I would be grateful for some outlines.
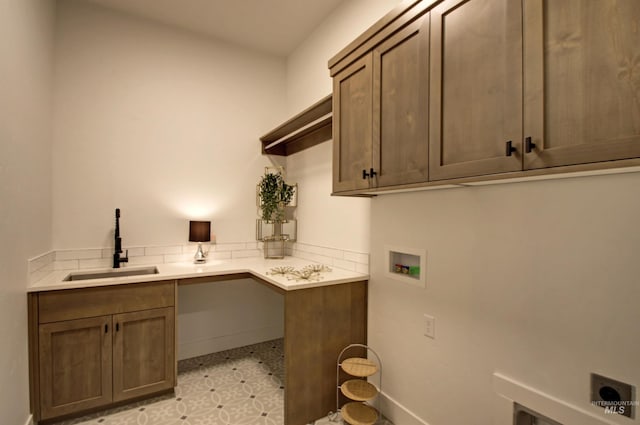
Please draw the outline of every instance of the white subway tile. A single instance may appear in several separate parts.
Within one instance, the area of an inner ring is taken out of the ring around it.
[[[297,251],[306,252],[310,252],[311,246],[307,244],[297,242],[295,248]]]
[[[128,257],[137,257],[145,255],[145,247],[123,247],[123,256],[128,250]],[[111,248],[106,248],[102,249],[102,254],[103,258],[113,258],[114,248],[110,247]]]
[[[244,258],[255,257],[259,257],[262,255],[262,251],[255,249],[249,249],[245,250],[237,250],[231,251],[231,258]]]
[[[45,267],[38,270],[34,272],[29,274],[29,282],[32,284],[40,280],[46,276],[50,274],[53,269],[53,265],[51,265],[51,270],[48,270],[48,267]]]
[[[100,258],[96,259],[83,259],[79,260],[79,269],[100,268],[108,268],[112,266],[112,262],[111,259]]]
[[[348,261],[351,261],[356,263],[368,265],[369,263],[369,256],[368,254],[346,251],[344,253],[344,259]]]
[[[55,258],[56,261],[74,260],[89,259],[95,259],[102,258],[102,249],[99,248],[95,249],[86,249],[64,250],[60,250],[56,251]]]
[[[225,243],[223,244],[216,244],[215,249],[215,250],[219,252],[226,251],[237,251],[246,249],[246,243]]]
[[[300,258],[330,266],[334,265],[333,264],[333,259],[329,257],[324,256],[317,254],[305,252],[296,251],[293,256]]]
[[[336,259],[334,262],[333,266],[337,268],[339,268],[351,271],[356,271],[356,263],[352,262],[353,261],[340,260]]]
[[[144,247],[124,247],[123,250],[125,254],[128,250],[128,256],[133,257],[138,257],[145,256],[146,254],[146,248]],[[111,254],[113,255],[113,250]]]
[[[344,257],[344,251],[336,249],[330,248],[322,248],[321,253],[323,255],[331,257],[335,259],[343,259]]]
[[[209,259],[218,260],[224,260],[231,259],[232,257],[232,252],[230,251],[226,251],[222,252],[211,252],[208,256]],[[194,256],[190,257],[193,258],[193,257]]]
[[[29,273],[37,271],[44,268],[53,263],[55,256],[55,251],[50,251],[50,252],[43,254],[28,260],[28,269]]]
[[[182,254],[183,250],[182,246],[159,246],[145,247],[144,252],[144,256],[153,256],[171,254]]]
[[[192,243],[187,245],[183,245],[183,254],[194,256],[197,250],[198,244],[196,243]],[[206,252],[209,247],[203,245],[203,250]]]
[[[153,256],[144,256],[130,257],[128,263],[130,265],[152,265],[163,264],[164,260],[164,255],[155,255]]]
[[[193,254],[167,254],[165,255],[164,256],[164,263],[178,263],[182,262],[193,261]]]
[[[251,249],[256,250],[254,249],[259,249],[257,240],[256,242],[248,242],[244,245],[246,245],[246,249]]]
[[[74,270],[79,268],[78,261],[79,260],[67,260],[63,261],[55,261],[53,264],[53,269],[57,271],[58,270]]]

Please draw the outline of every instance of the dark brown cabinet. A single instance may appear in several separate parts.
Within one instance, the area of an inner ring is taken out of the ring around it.
[[[176,384],[175,337],[175,282],[159,282],[42,292],[30,295],[30,331],[33,408],[36,420],[51,419],[111,405],[116,402],[171,390]]]
[[[111,378],[112,360],[111,315],[89,318],[42,324],[39,328],[39,353],[41,400],[41,415],[43,419],[56,417],[109,404],[112,399],[112,383]]]
[[[525,91],[524,126],[525,143],[528,137],[534,145],[528,154],[525,146],[524,169],[534,169],[617,160],[640,157],[640,36],[638,32],[640,19],[640,3],[636,0],[592,1],[586,0],[565,0],[560,2],[548,1],[524,1],[524,87]]]
[[[635,28],[640,17],[640,3],[633,0],[606,2],[571,0],[559,2],[496,0],[450,0],[437,5],[432,12],[431,87],[431,149],[430,180],[438,180],[606,161],[640,157],[640,79],[632,73],[640,68],[640,46]]]
[[[372,167],[372,92],[373,88],[372,79],[372,55],[368,54],[344,69],[333,78],[333,144],[333,191],[338,192],[369,188],[369,181],[366,174]]]
[[[175,384],[175,377],[174,307],[164,308],[125,313],[113,316],[115,330],[113,344],[113,401],[125,400],[173,388]]]
[[[401,189],[475,182],[640,165],[640,45],[637,41],[640,4],[637,0],[588,1],[448,0],[437,2],[424,0],[400,6],[381,19],[329,62],[334,88],[334,193],[349,195],[374,194],[381,188]],[[358,76],[357,91],[347,84]],[[372,113],[366,107],[370,101]]]
[[[522,170],[522,157],[516,154],[521,151],[522,135],[522,57],[521,12],[520,1],[504,0],[448,0],[435,7],[432,11],[431,50],[430,181]],[[516,152],[505,155],[506,145],[509,141]]]
[[[334,170],[333,189],[336,193],[353,190],[388,187],[405,183],[426,182],[428,178],[428,123],[429,25],[429,15],[423,15],[397,32],[381,40],[366,54],[341,70],[339,65],[332,70],[334,82]]]

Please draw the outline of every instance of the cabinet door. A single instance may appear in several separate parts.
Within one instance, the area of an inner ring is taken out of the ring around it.
[[[428,115],[429,53],[429,17],[428,14],[391,37],[373,50],[373,166],[377,174],[373,183],[378,187],[428,181]]]
[[[112,401],[112,382],[111,378],[112,348],[111,316],[98,317],[43,324],[39,326],[39,363],[40,369],[41,419],[46,419],[108,404]]]
[[[525,130],[524,135],[531,138],[536,147],[524,157],[525,168],[530,169],[640,157],[640,36],[639,32],[640,12],[640,0],[613,0],[607,1],[567,0],[561,1],[525,0]]]
[[[449,0],[438,5],[431,13],[430,158],[429,180],[435,180],[522,170],[522,8],[520,0]],[[507,156],[506,147],[509,140],[516,151]]]
[[[114,401],[124,400],[169,389],[175,386],[175,368],[174,307],[156,309],[114,315],[113,368],[113,395]]]
[[[363,178],[363,170],[369,171],[371,167],[372,133],[372,56],[369,54],[355,62],[334,76],[333,83],[333,191],[337,192],[369,188],[369,178]]]

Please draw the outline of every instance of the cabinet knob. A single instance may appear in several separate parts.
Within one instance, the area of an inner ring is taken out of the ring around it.
[[[512,156],[512,153],[517,152],[517,150],[516,148],[512,146],[512,141],[508,141],[507,143],[506,141],[506,155],[507,157]]]
[[[369,174],[366,169],[363,169],[362,172],[362,179],[366,179],[369,178]]]
[[[525,140],[525,152],[527,153],[531,153],[532,149],[536,147],[536,144],[532,142],[532,138],[530,137],[526,137]]]
[[[370,172],[369,174],[371,178],[375,177],[377,174],[377,172],[372,168],[370,168]]]

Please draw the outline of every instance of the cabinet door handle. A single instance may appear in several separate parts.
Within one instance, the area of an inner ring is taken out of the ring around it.
[[[527,153],[531,153],[531,152],[536,146],[536,144],[532,142],[532,138],[530,137],[526,137],[525,140],[525,152]]]
[[[105,324],[104,328],[105,330],[105,334],[108,333],[108,324]]]
[[[369,173],[367,173],[366,169],[363,169],[362,172],[362,179],[366,179],[370,177]]]
[[[377,172],[372,168],[370,168],[370,173],[369,173],[371,178],[375,177],[377,174]]]
[[[512,146],[512,141],[508,141],[507,143],[506,141],[506,155],[507,157],[512,156],[512,153],[517,152],[517,150],[516,148]]]
[[[116,332],[120,331],[119,330],[119,323],[116,323]]]

